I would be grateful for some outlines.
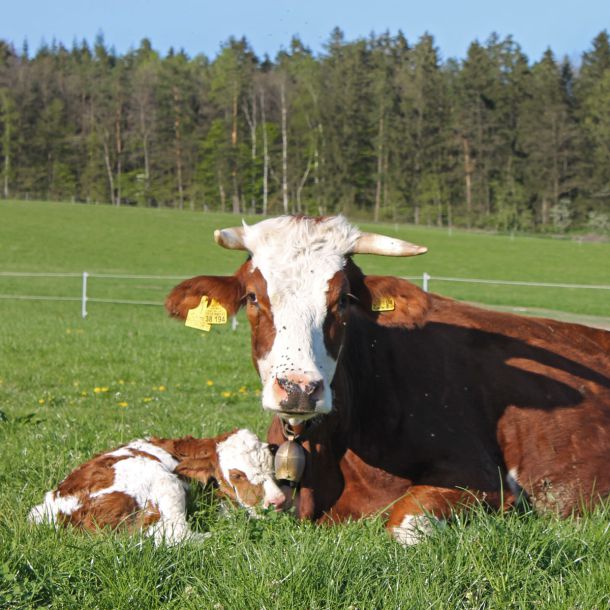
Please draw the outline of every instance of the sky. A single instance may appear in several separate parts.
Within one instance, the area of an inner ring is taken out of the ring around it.
[[[332,29],[339,25],[348,40],[388,30],[394,35],[400,28],[412,44],[426,31],[433,35],[443,58],[463,58],[470,43],[476,39],[483,43],[492,32],[512,36],[532,61],[537,61],[549,46],[560,59],[566,55],[576,63],[583,52],[591,48],[591,41],[601,30],[610,29],[610,0],[453,0],[223,0],[29,0],[21,2],[5,0],[0,5],[0,39],[12,42],[19,51],[25,39],[32,53],[43,43],[60,42],[69,47],[76,40],[92,41],[101,32],[107,44],[121,54],[138,46],[141,39],[148,36],[155,49],[165,54],[169,48],[183,49],[191,56],[202,53],[213,59],[227,38],[245,36],[259,57],[266,54],[273,58],[297,34],[314,53],[321,53]]]

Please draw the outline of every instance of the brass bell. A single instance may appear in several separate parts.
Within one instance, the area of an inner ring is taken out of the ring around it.
[[[299,443],[290,440],[283,443],[278,449],[275,455],[274,463],[275,467],[275,477],[279,480],[286,480],[292,482],[299,482],[303,474],[306,460],[305,453],[302,447]]]

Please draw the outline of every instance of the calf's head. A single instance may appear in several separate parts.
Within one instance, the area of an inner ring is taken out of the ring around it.
[[[252,358],[263,383],[262,406],[294,424],[332,409],[331,385],[342,348],[351,302],[362,299],[370,301],[371,295],[354,295],[355,288],[350,277],[350,268],[357,269],[349,258],[351,254],[364,253],[398,256],[410,256],[424,253],[426,248],[386,236],[362,233],[341,217],[314,218],[298,216],[284,216],[263,221],[253,225],[215,231],[215,240],[224,248],[244,250],[249,253],[248,259],[232,277],[201,276],[187,280],[173,289],[166,301],[166,307],[171,315],[185,319],[189,309],[196,307],[203,295],[218,300],[232,315],[244,305],[251,326]],[[366,290],[365,282],[359,281],[358,288]]]
[[[285,500],[285,496],[275,482],[273,470],[273,454],[270,445],[259,440],[255,434],[244,428],[236,431],[213,438],[200,439],[189,437],[178,439],[154,439],[153,442],[161,446],[180,461],[174,472],[188,478],[197,480],[205,484],[215,480],[221,493],[243,506],[253,511],[257,506],[281,508]]]

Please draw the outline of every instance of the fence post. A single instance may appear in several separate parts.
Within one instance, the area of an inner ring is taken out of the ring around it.
[[[429,290],[429,281],[432,277],[426,272],[424,272],[422,278],[422,285],[423,291],[428,292]]]
[[[82,291],[81,310],[81,314],[84,320],[87,316],[87,310],[86,306],[87,300],[87,283],[88,273],[84,270],[82,277]]]

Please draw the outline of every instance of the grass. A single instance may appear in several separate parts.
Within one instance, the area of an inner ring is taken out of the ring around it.
[[[71,469],[94,453],[145,434],[208,436],[241,425],[264,435],[270,417],[259,408],[258,381],[250,361],[248,327],[242,316],[236,332],[220,326],[207,335],[168,320],[161,308],[91,303],[89,319],[81,320],[79,303],[20,301],[0,299],[0,607],[5,608],[279,608],[607,608],[610,604],[610,506],[576,522],[526,514],[489,515],[479,510],[443,529],[415,548],[403,549],[388,539],[379,520],[372,519],[339,527],[319,527],[294,521],[289,514],[250,520],[237,510],[222,518],[210,494],[198,493],[191,518],[194,528],[214,534],[202,545],[155,549],[149,541],[120,534],[89,535],[26,524],[27,511]],[[212,246],[210,229],[233,222],[234,218],[159,210],[120,209],[64,204],[4,203],[0,204],[0,270],[190,275],[231,272],[244,257]],[[366,271],[413,275],[425,270],[433,274],[607,283],[609,246],[455,233],[450,239],[439,231],[410,229],[398,232],[431,247],[429,256],[403,261],[370,257],[360,259]],[[173,282],[99,280],[91,283],[92,294],[161,301]],[[0,293],[79,294],[79,280],[43,281],[0,277]],[[608,315],[607,302],[584,290],[578,311]],[[544,296],[546,308],[557,304]],[[465,298],[483,300],[471,292]]]

